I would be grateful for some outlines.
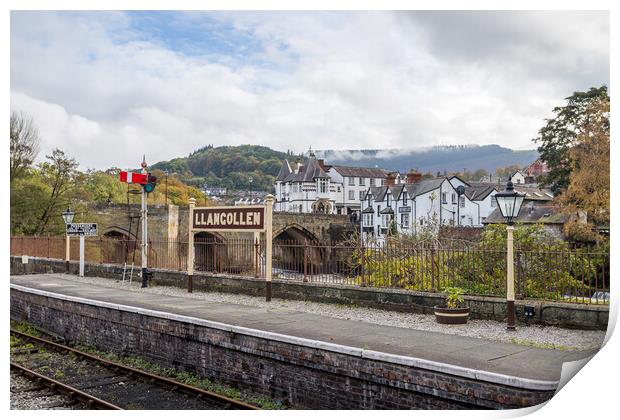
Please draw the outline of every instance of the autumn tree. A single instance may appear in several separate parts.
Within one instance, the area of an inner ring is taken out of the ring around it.
[[[610,216],[610,105],[608,97],[601,97],[592,101],[583,113],[585,117],[578,129],[578,134],[573,145],[568,152],[568,158],[570,163],[567,189],[559,197],[559,203],[567,213],[574,214],[578,209],[587,212],[588,221],[596,225],[608,225]]]
[[[591,105],[600,101],[610,101],[605,85],[597,88],[591,88],[586,92],[576,92],[566,99],[566,105],[553,108],[554,118],[546,120],[546,125],[539,130],[538,137],[532,140],[540,145],[538,149],[541,159],[547,163],[550,172],[540,178],[541,184],[550,187],[553,192],[557,194],[564,190],[568,187],[570,175],[573,168],[570,151],[579,141],[580,137],[590,124],[591,112]]]
[[[40,141],[38,129],[31,118],[22,113],[12,112],[10,118],[10,185],[12,186],[15,179],[24,175],[27,169],[31,167],[37,155]]]

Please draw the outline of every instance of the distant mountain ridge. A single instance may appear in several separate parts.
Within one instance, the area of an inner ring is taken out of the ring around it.
[[[538,158],[540,154],[535,150],[514,150],[497,145],[457,145],[453,146],[438,146],[422,149],[387,149],[345,150],[319,150],[315,152],[318,157],[324,159],[328,164],[333,165],[376,167],[403,172],[413,169],[423,172],[435,173],[439,171],[460,172],[465,168],[469,171],[481,169],[494,173],[496,168],[514,165],[527,166]]]
[[[276,176],[285,158],[292,164],[306,157],[289,151],[283,152],[257,145],[219,146],[208,145],[197,150],[186,157],[180,157],[154,164],[151,168],[163,170],[177,174],[184,183],[201,188],[206,184],[210,187],[225,187],[231,190],[252,190],[272,191]],[[397,170],[404,173],[411,169],[434,174],[438,172],[461,172],[465,168],[471,172],[481,169],[495,174],[496,168],[503,168],[514,165],[527,166],[538,158],[538,152],[534,150],[517,151],[496,145],[471,146],[440,146],[423,149],[334,150],[323,150],[315,151],[316,157],[325,159],[325,164],[332,165],[355,166]]]

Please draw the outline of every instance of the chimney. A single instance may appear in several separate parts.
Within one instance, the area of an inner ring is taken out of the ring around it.
[[[386,177],[385,185],[388,186],[394,186],[396,181],[396,176],[394,172],[390,172]]]
[[[321,168],[321,169],[325,170],[324,159],[317,159],[318,164]]]
[[[421,180],[422,174],[414,170],[410,170],[407,174],[406,183],[409,184],[413,184],[418,182]]]

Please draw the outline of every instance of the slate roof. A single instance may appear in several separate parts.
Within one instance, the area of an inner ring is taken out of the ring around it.
[[[288,161],[288,160],[285,159],[282,164],[282,166],[276,178],[276,181],[284,181],[292,172],[292,170]]]
[[[495,190],[495,187],[491,185],[479,185],[473,186],[465,187],[465,195],[469,200],[474,201],[480,201],[484,199]]]
[[[413,184],[406,184],[407,192],[409,197],[413,198],[417,196],[428,192],[438,188],[444,182],[445,178],[435,178],[431,179],[423,180]]]
[[[531,223],[558,224],[564,224],[566,220],[566,216],[560,212],[552,205],[538,203],[533,200],[524,200],[524,202],[515,221],[519,223]],[[506,221],[502,215],[498,207],[483,221],[483,224],[498,223],[505,223]]]
[[[340,175],[348,177],[380,178],[385,178],[389,171],[383,169],[377,168],[354,167],[334,165],[332,169],[338,172]]]
[[[374,214],[374,209],[372,207],[368,207],[366,208],[361,212],[365,214],[369,213]]]
[[[329,178],[329,177],[319,164],[315,156],[312,153],[304,163],[297,174],[291,173],[282,181],[286,182],[313,182],[317,178]]]

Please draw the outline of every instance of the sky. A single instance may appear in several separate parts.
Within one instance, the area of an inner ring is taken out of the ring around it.
[[[42,137],[39,161],[57,147],[79,160],[82,168],[136,167],[145,153],[148,164],[185,156],[206,145],[259,144],[283,151],[303,152],[312,149],[352,149],[415,148],[455,144],[497,144],[515,149],[535,149],[531,140],[565,97],[593,86],[609,85],[609,12],[507,11],[298,12],[10,11],[10,109],[32,117]]]

